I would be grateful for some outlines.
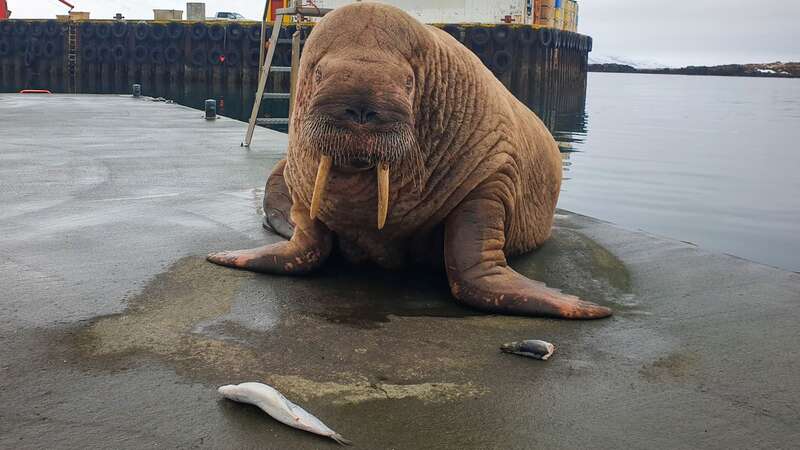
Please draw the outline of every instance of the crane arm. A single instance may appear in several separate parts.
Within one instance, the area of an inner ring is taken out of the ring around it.
[[[74,9],[74,5],[70,3],[65,0],[57,0],[61,3],[69,7],[69,11],[71,11]]]

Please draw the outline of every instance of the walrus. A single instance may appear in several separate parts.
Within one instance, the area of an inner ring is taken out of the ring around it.
[[[561,183],[562,165],[557,143],[538,117],[514,97],[493,75],[474,54],[442,30],[422,24],[398,8],[379,3],[354,3],[329,12],[314,28],[305,45],[300,62],[286,158],[275,167],[266,185],[265,209],[269,226],[290,240],[255,248],[209,254],[208,260],[216,264],[258,272],[289,275],[306,274],[322,266],[335,248],[352,263],[371,262],[390,270],[413,264],[444,268],[453,297],[465,305],[494,313],[591,320],[611,315],[611,309],[572,296],[521,275],[508,266],[506,258],[540,247],[549,237]]]

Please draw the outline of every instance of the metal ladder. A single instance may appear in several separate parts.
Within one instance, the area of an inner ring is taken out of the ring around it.
[[[65,73],[67,77],[67,85],[65,90],[69,93],[76,93],[78,89],[77,86],[77,59],[78,55],[77,40],[77,23],[70,19],[67,23],[67,44],[65,64]]]
[[[301,33],[299,29],[294,32],[291,39],[291,67],[272,66],[272,61],[278,44],[288,42],[279,39],[280,30],[283,24],[284,16],[295,16],[295,22],[298,24],[302,23],[304,17],[322,17],[332,9],[300,6],[302,0],[294,0],[294,5],[288,8],[277,9],[269,41],[269,46],[265,56],[264,51],[266,40],[267,17],[271,1],[267,0],[261,26],[261,31],[258,86],[245,138],[241,145],[248,148],[251,144],[254,131],[256,125],[289,125],[294,103],[296,84],[297,69],[299,65]],[[258,118],[261,103],[264,99],[283,99],[289,101],[288,118]],[[290,93],[264,93],[266,83],[270,72],[290,72]]]

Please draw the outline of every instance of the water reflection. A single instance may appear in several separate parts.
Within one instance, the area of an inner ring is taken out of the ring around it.
[[[706,249],[732,254],[793,271],[800,271],[800,241],[796,235],[800,221],[800,152],[796,151],[800,136],[797,120],[800,115],[800,84],[796,80],[590,73],[585,105],[581,108],[563,109],[552,117],[552,131],[562,151],[565,177],[559,201],[559,207],[612,222],[630,229],[638,229],[679,240],[692,242]]]

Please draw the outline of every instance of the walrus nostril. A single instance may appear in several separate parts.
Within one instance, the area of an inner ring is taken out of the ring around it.
[[[360,113],[353,109],[347,108],[346,108],[344,112],[344,114],[347,119],[357,123],[360,123]]]
[[[364,107],[359,108],[344,108],[344,116],[346,119],[359,124],[364,124],[371,123],[376,121],[378,117],[378,113],[374,111],[368,109]]]

